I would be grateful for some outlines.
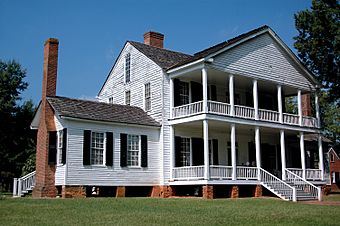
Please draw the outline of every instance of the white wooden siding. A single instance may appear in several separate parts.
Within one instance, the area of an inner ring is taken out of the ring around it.
[[[159,141],[159,128],[155,128],[139,127],[126,125],[122,126],[88,122],[84,122],[67,120],[68,135],[67,168],[67,174],[66,185],[86,185],[109,186],[148,186],[160,184],[161,178],[161,155]],[[83,166],[83,134],[84,130],[92,130],[106,132],[113,132],[114,138],[114,142],[113,167],[101,166]],[[147,135],[148,141],[148,168],[120,168],[120,135],[121,133],[141,135]]]
[[[262,80],[266,80],[306,90],[310,90],[314,85],[304,76],[304,74],[288,55],[276,42],[269,34],[263,34],[254,39],[244,43],[219,55],[215,57],[211,67],[233,73],[256,78]]]
[[[113,96],[114,104],[125,104],[125,91],[130,90],[131,94],[131,100],[130,105],[139,107],[144,109],[144,85],[149,82],[151,86],[151,110],[147,112],[151,116],[158,122],[162,122],[162,82],[163,70],[155,63],[131,45],[128,42],[123,49],[110,75],[98,97],[100,101],[108,102],[109,97]],[[125,83],[124,76],[124,70],[125,56],[127,53],[131,53],[131,74],[129,83]]]
[[[58,164],[56,165],[55,180],[55,184],[56,186],[61,185],[65,185],[66,171],[66,165],[64,164]],[[63,129],[64,127],[63,122],[59,117],[55,116],[54,115],[54,119],[57,132],[58,131]],[[57,157],[58,159],[58,156]]]

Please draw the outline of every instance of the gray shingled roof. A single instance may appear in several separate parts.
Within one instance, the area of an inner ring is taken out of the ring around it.
[[[116,123],[136,124],[140,125],[153,126],[160,126],[160,124],[156,121],[144,111],[140,108],[132,106],[112,104],[105,103],[101,102],[69,98],[65,97],[58,97],[47,97],[48,101],[56,113],[60,116],[97,121],[111,122]]]
[[[191,58],[192,58],[192,56],[187,54],[182,53],[160,48],[155,47],[145,44],[133,41],[127,41],[145,55],[153,61],[162,68],[166,69],[181,62],[185,61]]]

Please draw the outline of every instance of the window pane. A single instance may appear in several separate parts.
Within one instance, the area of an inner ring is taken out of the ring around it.
[[[131,58],[130,54],[127,54],[125,58],[125,81],[126,83],[130,81],[130,74],[131,62]]]
[[[180,99],[180,105],[188,104],[189,102],[189,84],[186,82],[181,82],[179,83]]]
[[[92,132],[91,143],[91,164],[98,165],[102,165],[103,163],[104,145],[104,133]]]
[[[139,144],[139,136],[137,135],[128,135],[128,139],[127,140],[128,144],[127,161],[127,165],[130,166],[139,166],[140,151]]]
[[[181,165],[184,166],[190,166],[190,138],[181,138],[181,148],[180,157]]]

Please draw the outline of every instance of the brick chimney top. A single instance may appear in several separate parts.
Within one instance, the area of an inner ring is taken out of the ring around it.
[[[160,33],[151,31],[144,33],[144,44],[150,45],[151,46],[159,48],[163,48],[164,35]]]
[[[45,41],[44,45],[49,44],[47,43],[54,44],[59,44],[59,40],[55,38],[49,38]]]
[[[56,94],[57,73],[58,57],[58,47],[59,43],[58,39],[54,38],[49,38],[45,41],[44,46],[44,56],[43,77],[43,82],[42,99],[45,99],[47,95],[48,96],[55,96]]]

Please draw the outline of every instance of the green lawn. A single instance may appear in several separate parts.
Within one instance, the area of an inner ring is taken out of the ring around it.
[[[288,202],[272,198],[242,198],[234,200],[228,199],[205,200],[193,198],[180,199],[180,198],[161,199],[145,198],[97,198],[75,199],[43,199],[21,198],[4,198],[0,200],[0,225],[115,225],[339,225],[340,219],[340,206],[325,206]]]

